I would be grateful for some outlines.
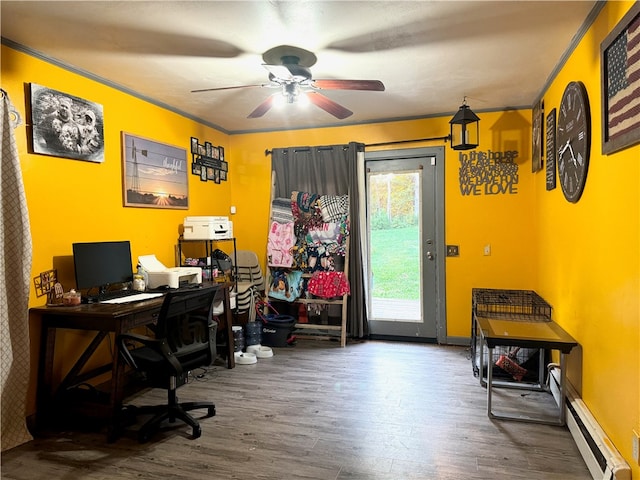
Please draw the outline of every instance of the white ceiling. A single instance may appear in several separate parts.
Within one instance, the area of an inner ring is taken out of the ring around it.
[[[1,0],[1,35],[9,46],[22,45],[32,52],[103,79],[121,88],[231,133],[365,123],[382,120],[424,117],[455,112],[465,98],[475,112],[531,106],[572,43],[573,38],[583,30],[596,1],[289,1],[88,1],[74,2]],[[252,88],[191,94],[196,89],[267,83],[268,72],[263,65],[262,52],[281,44],[297,46],[315,52],[318,61],[311,69],[315,79],[380,79],[386,87],[385,92],[326,90],[322,93],[355,113],[341,121],[315,106],[287,105],[281,110],[272,109],[260,118],[246,119],[253,109],[275,91],[268,88]],[[39,83],[73,94],[59,85],[48,85],[40,79]]]

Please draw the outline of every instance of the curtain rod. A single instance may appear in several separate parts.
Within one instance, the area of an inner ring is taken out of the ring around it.
[[[451,135],[447,135],[447,136],[416,139],[385,142],[369,144],[364,145],[367,147],[372,147],[392,145],[398,144],[409,143],[429,141],[442,140],[446,142],[451,140]]]
[[[442,140],[446,142],[451,140],[451,134],[446,136],[415,139],[394,141],[369,144],[365,144],[365,147],[370,147],[385,146],[399,144],[420,142]],[[273,150],[265,149],[264,155],[266,156],[273,154]],[[335,147],[331,146],[329,147],[315,147],[321,149],[331,149]],[[303,148],[299,149],[296,149],[296,151],[301,151],[310,150],[310,148]]]
[[[305,147],[295,148],[294,151],[295,152],[309,151],[313,148],[315,148],[319,150],[333,150],[336,146],[319,146],[317,147]],[[273,150],[266,149],[265,152],[265,156],[267,156],[273,153]],[[342,146],[342,147],[345,151],[347,148],[346,146]],[[339,145],[338,145],[339,148],[341,146]]]

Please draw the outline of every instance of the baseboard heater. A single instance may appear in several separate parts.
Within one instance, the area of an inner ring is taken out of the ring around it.
[[[631,480],[631,469],[607,436],[571,385],[567,384],[566,395],[566,423],[579,450],[594,480]],[[558,405],[560,396],[560,368],[552,364],[550,368],[549,382],[551,391]]]

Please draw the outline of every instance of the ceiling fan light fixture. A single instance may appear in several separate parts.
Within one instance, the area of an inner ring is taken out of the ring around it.
[[[479,124],[480,118],[470,109],[466,103],[466,98],[465,96],[463,102],[458,111],[450,121],[450,137],[452,150],[469,150],[475,148],[479,145]]]
[[[298,97],[298,104],[302,106],[302,107],[306,107],[311,104],[311,101],[306,93],[302,92],[301,92]]]
[[[300,95],[300,89],[298,83],[287,83],[282,85],[282,97],[286,98],[286,103],[295,103]]]
[[[264,62],[263,66],[268,72],[269,83],[193,90],[192,92],[221,91],[240,88],[261,87],[279,88],[280,91],[271,95],[261,103],[249,114],[247,118],[259,118],[263,116],[273,107],[280,106],[288,103],[313,104],[336,118],[341,120],[353,115],[352,111],[332,100],[319,92],[319,90],[348,90],[371,91],[385,91],[384,83],[378,80],[313,79],[310,68],[316,63],[316,56],[312,52],[296,47],[285,45],[281,45],[266,51],[263,55]]]
[[[272,104],[274,108],[279,109],[283,108],[288,102],[287,100],[287,96],[284,94],[274,94],[273,96],[273,100]]]

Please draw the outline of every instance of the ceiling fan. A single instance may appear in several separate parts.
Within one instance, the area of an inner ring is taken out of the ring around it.
[[[269,83],[193,90],[192,93],[259,87],[279,88],[280,92],[271,95],[249,114],[247,118],[255,118],[262,117],[275,104],[280,101],[288,103],[293,103],[300,99],[305,98],[310,102],[339,119],[348,118],[353,112],[322,94],[319,90],[352,90],[385,91],[384,84],[378,80],[313,79],[310,69],[317,61],[315,54],[301,48],[285,45],[280,45],[265,52],[262,57],[265,63],[263,65],[269,73]]]

